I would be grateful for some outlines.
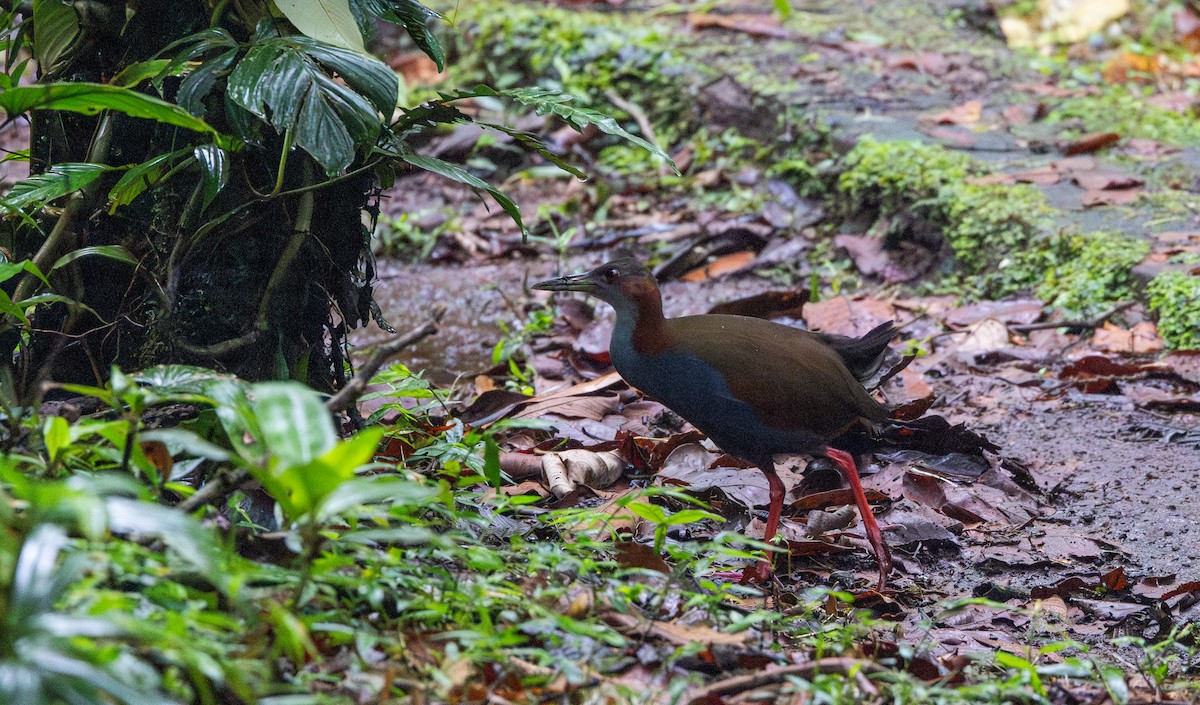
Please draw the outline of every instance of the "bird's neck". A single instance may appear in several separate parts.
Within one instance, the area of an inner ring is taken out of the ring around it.
[[[613,346],[624,345],[642,355],[652,355],[660,353],[669,346],[670,342],[663,312],[660,294],[656,288],[647,287],[647,291],[638,291],[614,304],[616,315],[613,336]]]

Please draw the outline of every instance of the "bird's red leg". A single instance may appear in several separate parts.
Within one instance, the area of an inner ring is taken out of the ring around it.
[[[764,466],[760,466],[769,483],[769,509],[767,522],[762,541],[769,543],[776,535],[785,497],[786,491],[782,481],[777,474],[772,464],[768,463]],[[753,568],[747,568],[743,574],[741,582],[745,583],[753,581],[764,582],[770,578],[772,566],[769,558],[761,561]]]
[[[851,487],[857,507],[861,515],[867,537],[877,559],[879,570],[878,590],[884,590],[887,576],[891,573],[891,558],[862,486],[854,458],[847,452],[833,448],[826,448],[825,453],[843,472]]]

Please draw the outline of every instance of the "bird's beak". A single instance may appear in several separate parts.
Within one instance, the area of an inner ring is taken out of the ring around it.
[[[537,283],[531,286],[532,289],[550,291],[569,291],[592,292],[597,288],[589,273],[565,276]]]

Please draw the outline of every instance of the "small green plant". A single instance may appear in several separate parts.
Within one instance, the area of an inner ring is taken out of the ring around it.
[[[415,262],[428,260],[441,235],[457,226],[456,221],[451,217],[442,218],[440,223],[428,228],[421,227],[422,214],[405,212],[394,216],[381,216],[375,233],[380,253],[390,257],[404,259]]]
[[[1165,272],[1155,277],[1150,283],[1147,290],[1150,309],[1158,315],[1158,330],[1169,347],[1176,349],[1200,349],[1200,277],[1182,272]]]
[[[1145,241],[1118,233],[1095,232],[1065,238],[1061,245],[1062,252],[1057,264],[1048,271],[1044,281],[1038,289],[1038,294],[1051,306],[1071,315],[1093,316],[1099,314],[1103,307],[1132,298],[1134,281],[1132,270],[1149,253],[1149,246]]]
[[[837,189],[849,199],[849,210],[876,209],[888,214],[913,204],[937,198],[943,188],[963,183],[968,175],[976,171],[971,159],[965,155],[939,146],[903,141],[879,142],[866,135],[842,159],[842,170],[837,179]]]

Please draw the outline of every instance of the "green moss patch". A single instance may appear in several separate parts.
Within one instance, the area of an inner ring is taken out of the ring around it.
[[[967,284],[976,295],[1000,296],[1039,284],[1045,272],[1054,244],[1046,235],[1050,210],[1041,192],[1029,185],[972,184],[968,179],[984,170],[966,155],[937,146],[911,142],[879,142],[865,137],[846,155],[837,184],[838,191],[849,200],[850,211],[877,210],[885,216],[907,211],[939,226],[954,256],[958,275],[971,278]]]
[[[1052,111],[1048,119],[1052,121],[1074,120],[1079,122],[1083,132],[1105,131],[1118,133],[1125,138],[1133,137],[1146,138],[1177,146],[1200,146],[1200,132],[1197,128],[1197,119],[1194,113],[1183,114],[1159,107],[1147,102],[1147,97],[1137,86],[1116,85],[1107,87],[1102,94],[1069,98]]]
[[[1049,305],[1066,313],[1087,316],[1098,315],[1104,306],[1134,298],[1133,267],[1143,260],[1149,252],[1149,244],[1140,239],[1117,233],[1095,232],[1060,238],[1059,261],[1051,266],[1037,292]]]
[[[1157,275],[1150,283],[1147,290],[1150,309],[1158,315],[1158,329],[1168,347],[1175,349],[1200,349],[1200,277],[1190,275],[1183,272],[1168,272]]]

